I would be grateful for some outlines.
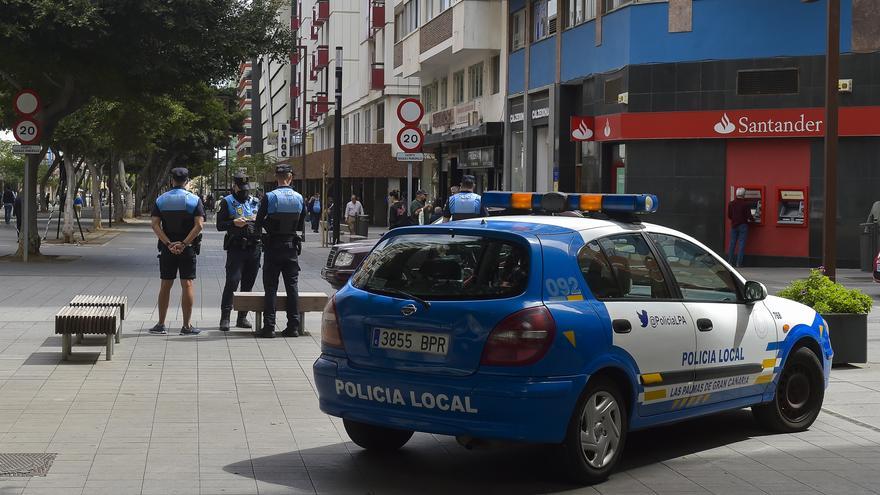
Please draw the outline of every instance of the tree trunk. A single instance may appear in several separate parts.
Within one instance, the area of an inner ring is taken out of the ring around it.
[[[64,243],[75,243],[75,233],[73,205],[77,182],[76,177],[76,171],[74,165],[74,159],[70,158],[64,162],[66,175],[66,184],[64,184],[64,196],[62,199],[64,202],[64,215],[62,229]]]
[[[119,209],[123,216],[119,220],[120,222],[123,217],[129,219],[133,218],[134,197],[131,186],[127,182],[127,178],[125,170],[125,165],[123,159],[118,160],[117,176],[121,191],[119,195],[121,199],[124,199],[124,207]]]
[[[22,256],[23,250],[26,248],[29,255],[40,255],[40,244],[41,240],[39,235],[36,214],[37,210],[36,193],[36,188],[38,176],[38,166],[44,155],[45,150],[40,154],[28,154],[25,169],[25,173],[31,186],[29,191],[22,190],[22,194],[26,197],[29,196],[29,201],[22,200],[21,210],[20,214],[27,217],[28,223],[29,239],[25,240],[23,237],[23,231],[19,236],[19,246],[16,256]],[[29,216],[25,215],[26,208],[32,213]]]
[[[101,168],[94,163],[90,162],[87,164],[88,172],[90,177],[93,215],[93,231],[102,230],[103,227],[102,220],[101,187]]]
[[[147,191],[145,203],[145,211],[151,210],[154,203],[158,195],[159,190],[170,172],[171,167],[175,160],[176,160],[177,154],[172,154],[170,158],[165,163],[160,166],[156,167],[156,174],[151,179]]]
[[[46,212],[49,208],[48,200],[46,195],[46,191],[48,183],[48,180],[51,176],[58,164],[58,158],[56,157],[50,165],[46,173],[42,178],[40,182],[39,191],[38,203],[40,204],[40,211]]]

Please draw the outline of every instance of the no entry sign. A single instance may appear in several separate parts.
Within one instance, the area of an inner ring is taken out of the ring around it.
[[[20,116],[29,116],[33,115],[39,111],[41,105],[40,100],[37,94],[34,90],[24,89],[17,94],[13,99],[14,105],[14,109]]]

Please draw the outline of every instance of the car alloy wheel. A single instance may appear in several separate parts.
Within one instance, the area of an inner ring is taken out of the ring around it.
[[[601,469],[608,465],[615,457],[620,445],[621,431],[621,419],[620,408],[615,397],[605,391],[598,391],[589,397],[584,406],[580,422],[580,439],[582,451],[587,463],[594,468]]]

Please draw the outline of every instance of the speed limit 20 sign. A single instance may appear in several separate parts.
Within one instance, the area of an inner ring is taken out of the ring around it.
[[[402,151],[410,153],[420,152],[424,141],[424,135],[418,126],[424,114],[424,107],[418,99],[412,98],[406,98],[401,101],[397,109],[397,116],[403,126],[397,135],[397,144]]]
[[[13,131],[13,135],[18,142],[25,145],[38,143],[40,138],[40,126],[34,115],[40,110],[41,104],[39,97],[35,91],[26,89],[19,92],[13,99],[14,107],[15,112],[22,117],[14,124]]]

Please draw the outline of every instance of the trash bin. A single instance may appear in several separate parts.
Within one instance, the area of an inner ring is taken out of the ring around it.
[[[869,272],[873,271],[874,260],[878,253],[878,224],[874,222],[869,223],[864,223],[860,224],[861,231],[860,238],[860,270]]]
[[[368,215],[357,215],[355,223],[355,230],[354,234],[359,236],[368,237],[369,217]]]

